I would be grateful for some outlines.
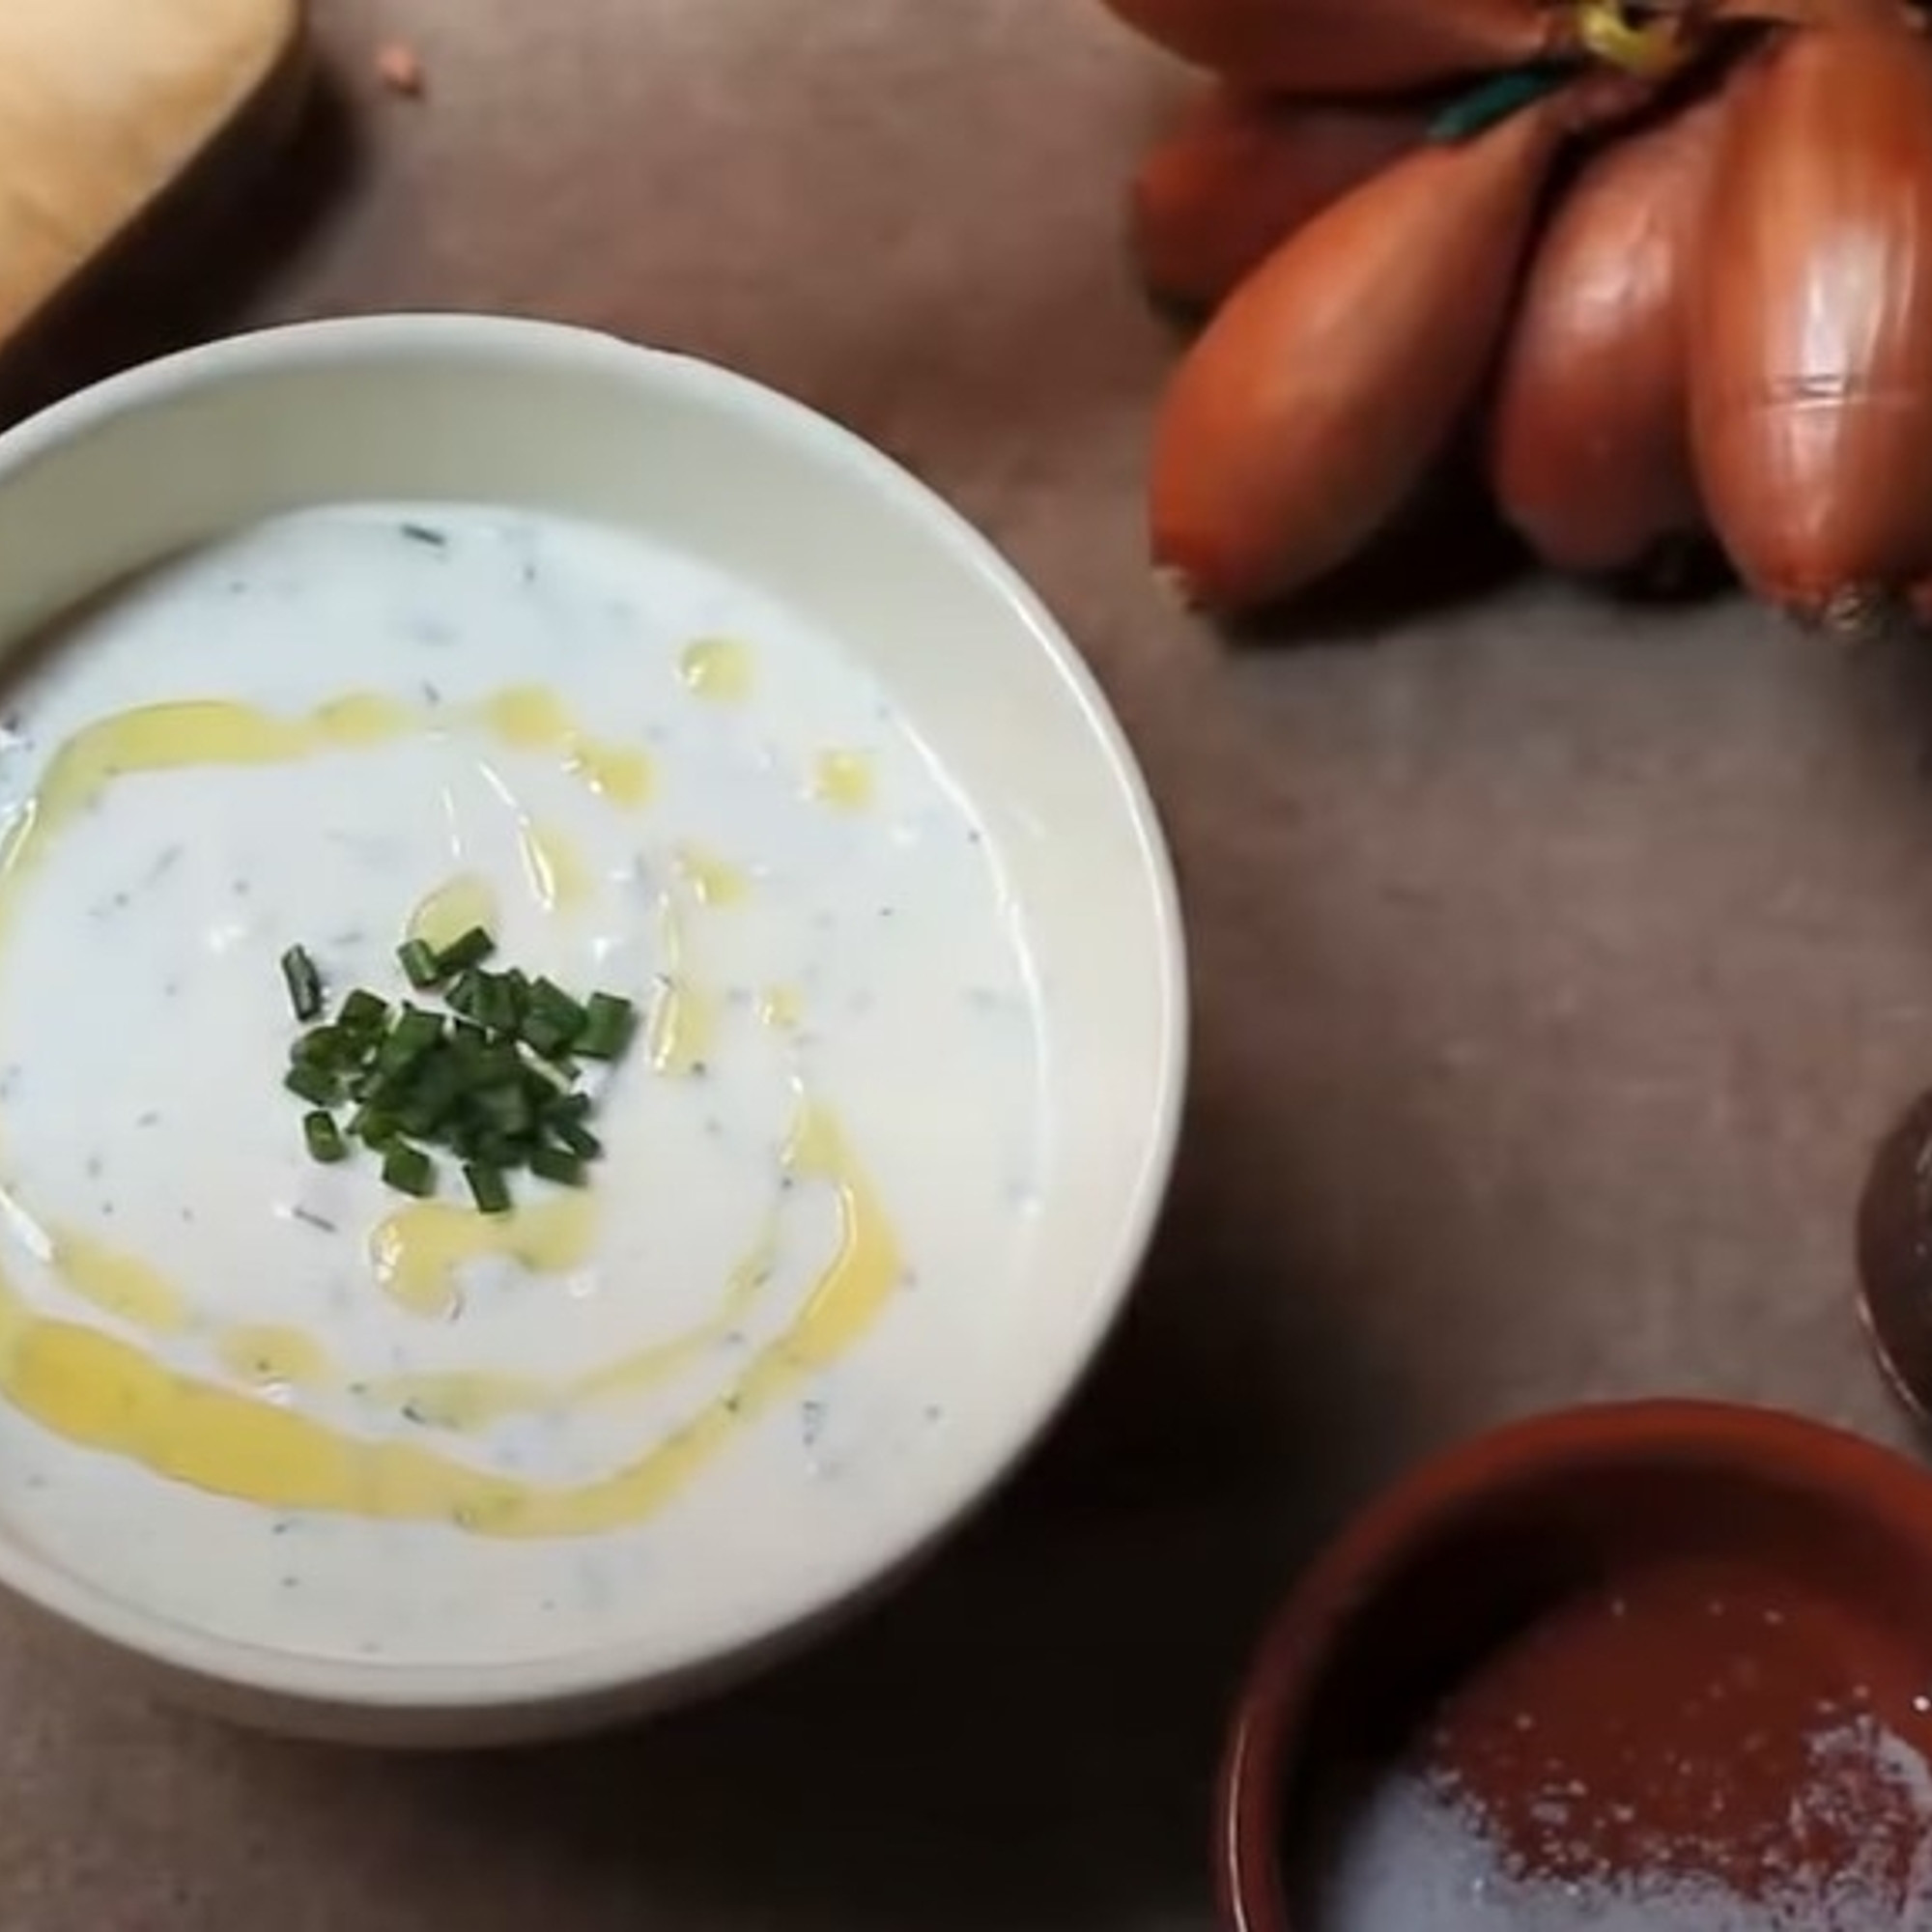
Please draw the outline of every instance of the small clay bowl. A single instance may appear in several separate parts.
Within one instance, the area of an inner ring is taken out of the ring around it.
[[[1268,1631],[1238,1708],[1220,1789],[1216,1860],[1225,1924],[1240,1932],[1417,1932],[1457,1922],[1438,1902],[1350,1907],[1340,1869],[1380,1793],[1403,1780],[1474,1804],[1513,1874],[1574,1889],[1688,1883],[1727,1886],[1753,1902],[1777,1891],[1781,1912],[1804,1885],[1854,1887],[1889,1901],[1932,1874],[1932,1478],[1903,1459],[1840,1431],[1774,1411],[1695,1402],[1652,1402],[1567,1410],[1498,1430],[1425,1463],[1376,1503],[1321,1556]],[[1798,1789],[1828,1772],[1838,1782],[1824,1800]]]

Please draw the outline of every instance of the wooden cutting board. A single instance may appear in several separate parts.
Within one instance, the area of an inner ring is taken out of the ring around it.
[[[253,109],[283,91],[299,66],[300,0],[0,0],[0,352],[137,225]]]

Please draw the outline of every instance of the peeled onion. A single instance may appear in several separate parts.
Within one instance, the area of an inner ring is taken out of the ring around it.
[[[1188,306],[1208,307],[1218,303],[1284,240],[1316,213],[1422,139],[1427,112],[1403,106],[1301,103],[1257,97],[1218,83],[1196,100],[1180,124],[1150,152],[1134,181],[1131,205],[1133,244],[1143,277],[1156,297]]]
[[[1155,559],[1190,602],[1222,609],[1248,608],[1290,593],[1345,560],[1405,502],[1459,423],[1491,365],[1505,321],[1541,185],[1567,119],[1567,99],[1548,96],[1460,145],[1431,145],[1402,158],[1326,210],[1282,245],[1231,298],[1178,369],[1157,422],[1151,483],[1151,530]]]
[[[1391,92],[1472,72],[1525,64],[1563,50],[1566,43],[1562,13],[1548,0],[1103,0],[1124,23],[1189,62],[1251,84],[1302,94]]]
[[[1698,528],[1701,519],[1690,457],[1687,387],[1689,300],[1721,134],[1724,97],[1719,94],[1599,151],[1581,170],[1541,237],[1505,354],[1490,430],[1490,475],[1500,509],[1547,562],[1579,572],[1619,571],[1640,562],[1662,539]]]
[[[1855,629],[1932,572],[1932,50],[1887,0],[1833,0],[1826,26],[1789,31],[1765,50],[1740,85],[1716,167],[1713,210],[1694,295],[1690,383],[1695,465],[1709,514],[1739,574],[1761,595],[1804,614]]]

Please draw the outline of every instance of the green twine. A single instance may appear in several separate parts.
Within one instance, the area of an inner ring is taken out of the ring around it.
[[[1462,142],[1481,133],[1521,108],[1554,91],[1575,75],[1577,68],[1563,64],[1543,64],[1520,69],[1495,76],[1450,102],[1430,123],[1425,135],[1430,143],[1450,144]]]

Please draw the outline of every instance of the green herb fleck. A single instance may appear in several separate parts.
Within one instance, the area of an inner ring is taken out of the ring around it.
[[[397,1191],[417,1199],[428,1199],[436,1193],[436,1175],[434,1163],[427,1152],[406,1142],[397,1142],[388,1148],[384,1157],[383,1178],[386,1185]]]
[[[451,975],[478,966],[495,952],[495,942],[491,934],[480,925],[470,928],[438,953],[438,963],[442,975]]]
[[[540,1145],[530,1151],[528,1161],[529,1170],[534,1176],[559,1185],[574,1188],[582,1186],[586,1178],[584,1162],[565,1150]]]
[[[335,1105],[340,1099],[340,1081],[331,1069],[309,1065],[298,1065],[291,1067],[284,1079],[286,1089],[314,1107],[326,1108]]]
[[[305,949],[298,945],[288,949],[281,956],[280,965],[291,1005],[297,1020],[306,1023],[319,1018],[324,1007],[323,987],[320,973]]]
[[[584,1025],[573,1050],[586,1058],[612,1061],[620,1057],[630,1043],[636,1027],[636,1009],[630,1001],[607,992],[600,991],[592,994],[586,1006]]]
[[[421,938],[410,938],[397,949],[398,960],[412,986],[424,991],[437,985],[443,976],[435,948]]]
[[[464,1164],[464,1177],[478,1210],[488,1216],[509,1212],[512,1203],[507,1180],[499,1168],[474,1161]]]

